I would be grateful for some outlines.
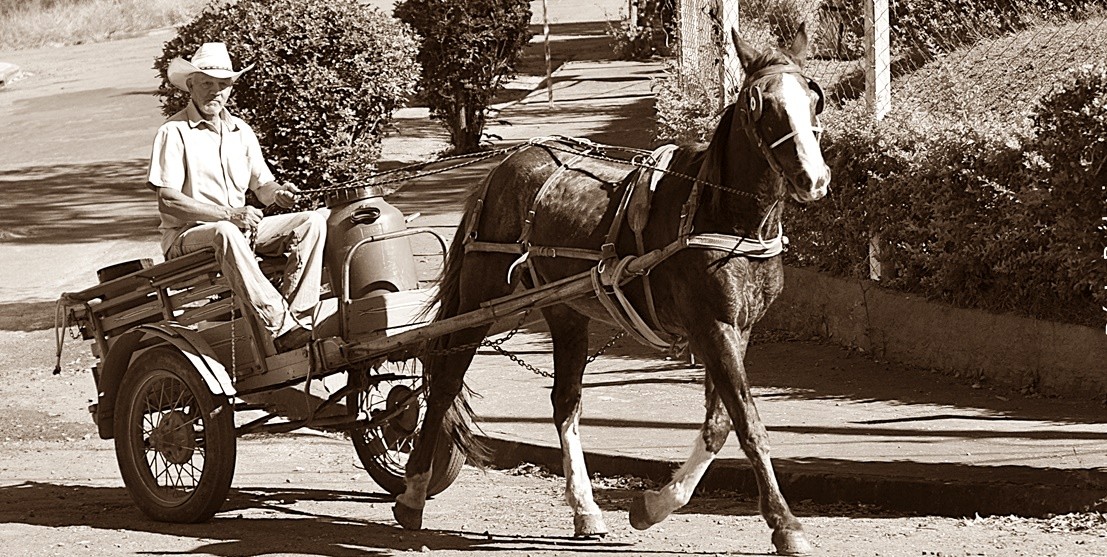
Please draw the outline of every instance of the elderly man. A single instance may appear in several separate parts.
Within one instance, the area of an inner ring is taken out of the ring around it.
[[[167,259],[206,248],[214,248],[236,295],[241,297],[272,336],[277,353],[303,346],[310,338],[308,322],[318,302],[326,234],[326,219],[316,211],[268,216],[246,203],[246,189],[252,190],[263,204],[291,208],[299,190],[291,184],[278,184],[263,157],[258,139],[249,125],[225,110],[234,82],[253,65],[235,72],[224,43],[206,43],[197,50],[190,62],[178,57],[170,63],[166,76],[173,85],[190,93],[191,103],[161,126],[154,140],[147,184],[156,192],[161,219],[162,249]],[[265,255],[290,254],[279,293],[259,269],[254,252]]]

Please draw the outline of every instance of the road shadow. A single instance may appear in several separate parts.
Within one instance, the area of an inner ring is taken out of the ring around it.
[[[453,551],[498,553],[504,551],[567,551],[640,554],[631,544],[556,536],[532,536],[456,530],[405,530],[396,525],[294,508],[299,502],[348,503],[352,504],[387,503],[391,500],[375,495],[349,491],[247,487],[234,489],[220,512],[209,522],[197,524],[175,524],[155,522],[148,519],[133,505],[124,488],[63,485],[39,482],[25,482],[20,484],[0,487],[0,523],[51,527],[85,527],[108,532],[140,532],[190,538],[188,553],[233,557],[276,554],[298,554],[331,557],[368,557],[393,555],[397,552]]]
[[[0,172],[0,189],[6,201],[0,207],[0,242],[15,244],[65,244],[90,243],[122,239],[132,240],[148,238],[156,242],[158,221],[155,196],[144,186],[148,160],[100,162],[76,165],[34,166]]]
[[[1015,515],[1033,517],[1107,509],[1107,472],[1021,466],[978,466],[956,463],[923,463],[904,461],[867,462],[839,459],[799,458],[773,458],[776,478],[786,499],[796,504],[797,515],[856,517],[858,512],[894,517],[925,515],[956,517],[979,515]],[[597,502],[607,510],[629,510],[629,502],[643,489],[655,489],[669,481],[680,463],[661,460],[588,451],[585,458],[589,473],[607,478],[637,479],[634,489],[614,489],[597,493]],[[754,472],[746,459],[721,458],[713,463],[696,488],[695,494],[711,493],[735,503],[685,507],[681,512],[732,515],[757,514],[756,507],[746,504],[759,494]],[[562,475],[561,449],[486,437],[496,468],[512,469],[528,463]]]

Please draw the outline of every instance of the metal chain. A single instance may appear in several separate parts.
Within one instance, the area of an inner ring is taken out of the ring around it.
[[[622,338],[627,334],[625,330],[621,330],[613,336],[605,345],[600,348],[586,360],[586,364],[591,363],[606,352],[610,348],[615,345],[618,340]]]
[[[521,329],[531,310],[527,309],[522,315],[516,326],[505,335],[498,339],[494,340],[483,339],[480,341],[443,349],[426,351],[427,356],[443,356],[483,347],[489,348],[501,355],[506,357],[521,367],[528,370],[537,375],[548,378],[554,378],[553,374],[543,370],[525,361],[516,354],[503,348],[503,344],[515,336]],[[604,345],[586,359],[586,365],[594,361],[608,350],[620,339],[626,335],[626,331],[619,331]]]

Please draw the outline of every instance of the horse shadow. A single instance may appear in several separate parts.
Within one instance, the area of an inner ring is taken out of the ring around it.
[[[392,524],[292,507],[297,503],[390,504],[391,498],[382,495],[339,490],[244,487],[233,489],[220,512],[208,522],[196,524],[175,524],[150,521],[134,507],[124,488],[26,482],[0,487],[0,523],[21,524],[51,528],[84,527],[107,532],[138,532],[194,539],[195,545],[186,552],[230,557],[276,554],[299,554],[329,557],[367,557],[393,555],[397,552],[457,551],[469,553],[494,552],[563,551],[585,553],[595,552],[632,555],[679,553],[639,551],[629,543],[544,535],[525,535],[484,531],[452,530],[429,530],[409,531]]]

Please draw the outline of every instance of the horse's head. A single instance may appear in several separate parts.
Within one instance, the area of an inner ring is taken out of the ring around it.
[[[733,111],[736,129],[744,129],[754,147],[759,150],[772,169],[784,177],[785,187],[794,199],[803,202],[815,201],[826,195],[830,181],[830,171],[824,160],[819,143],[820,126],[817,118],[825,103],[824,93],[817,83],[802,73],[802,64],[807,53],[808,41],[805,26],[801,26],[791,45],[779,52],[761,53],[732,32],[732,39],[746,76]]]

